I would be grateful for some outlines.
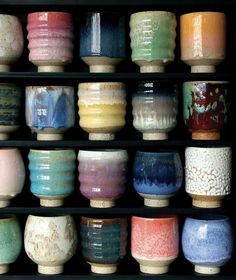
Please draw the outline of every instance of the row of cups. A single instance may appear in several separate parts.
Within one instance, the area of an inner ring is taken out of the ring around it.
[[[92,83],[80,83],[78,87],[78,95],[79,123],[81,128],[89,134],[89,140],[114,140],[116,132],[120,131],[125,126],[126,104],[126,88],[124,83],[118,82],[96,82]],[[183,97],[183,115],[184,121],[192,135],[192,139],[209,140],[220,140],[220,131],[227,122],[230,94],[230,84],[226,81],[190,81],[183,83],[182,93]],[[27,86],[25,90],[25,112],[26,124],[32,131],[37,133],[37,140],[63,140],[63,134],[75,124],[75,104],[74,88],[70,86]],[[178,89],[176,83],[165,81],[140,81],[132,96],[132,103],[133,125],[142,135],[144,140],[163,140],[168,138],[168,133],[176,127],[178,111]],[[9,134],[19,128],[19,120],[21,115],[22,95],[21,89],[12,84],[0,84],[0,139],[5,140],[9,138]]]
[[[232,177],[232,151],[230,147],[187,147],[185,151],[185,190],[193,199],[192,204],[197,207],[210,208],[220,207],[224,197],[230,194]],[[116,200],[124,194],[126,189],[128,154],[126,150],[79,150],[78,157],[79,189],[83,196],[89,199],[91,207],[104,208],[113,207]],[[177,193],[183,184],[183,169],[179,152],[145,152],[137,151],[134,156],[133,167],[132,184],[139,195],[144,198],[144,205],[152,207],[165,207],[169,205],[169,199]],[[65,197],[73,193],[75,185],[76,153],[73,149],[55,150],[35,150],[31,149],[28,154],[30,177],[30,191],[40,199],[40,205],[48,207],[62,206]],[[22,191],[25,180],[25,168],[19,149],[14,148],[10,149],[0,149],[0,207],[8,206],[10,199]]]
[[[58,216],[43,216],[29,215],[25,224],[24,237],[24,248],[29,258],[38,265],[38,272],[44,274],[59,274],[63,272],[64,264],[72,258],[76,251],[78,242],[77,226],[72,216],[68,215]],[[215,215],[207,215],[202,217],[192,218],[186,217],[182,232],[182,248],[185,258],[193,264],[196,272],[204,274],[216,274],[220,272],[220,267],[226,264],[232,257],[234,246],[234,236],[230,220],[227,216]],[[170,264],[179,256],[179,232],[178,217],[174,215],[165,215],[148,218],[135,216],[131,217],[131,255],[139,263],[141,272],[152,274],[163,274],[168,272]],[[80,235],[82,255],[91,266],[92,272],[102,274],[111,274],[117,272],[117,266],[126,254],[128,237],[127,218],[94,218],[82,216],[80,224]],[[0,216],[0,242],[1,246],[0,265],[0,274],[6,273],[9,269],[9,264],[15,262],[21,251],[22,243],[21,230],[16,216],[11,215]]]
[[[36,12],[27,15],[27,34],[29,54],[29,60],[38,67],[39,72],[63,72],[64,66],[73,61],[73,51],[74,31],[72,14],[61,12]],[[163,11],[145,11],[132,14],[130,18],[130,44],[132,51],[132,61],[140,66],[140,72],[165,72],[165,66],[174,60],[174,56],[177,20],[174,13]],[[181,59],[191,67],[191,72],[215,72],[215,66],[225,59],[226,39],[226,14],[219,12],[198,12],[181,15],[180,20],[180,35]],[[90,72],[114,72],[116,65],[126,57],[126,31],[125,18],[119,13],[105,12],[89,12],[82,16],[80,22],[80,57],[90,68]],[[22,53],[24,44],[22,27],[18,17],[0,14],[0,71],[10,71],[9,65],[17,61]]]

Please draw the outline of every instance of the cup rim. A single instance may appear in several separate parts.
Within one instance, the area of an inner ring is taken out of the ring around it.
[[[187,217],[185,221],[203,222],[213,223],[215,222],[224,221],[230,221],[230,218],[228,216],[220,214],[213,214],[205,213],[203,214],[199,214],[194,217]]]
[[[156,15],[157,14],[165,14],[174,15],[175,17],[175,13],[168,11],[163,10],[159,11],[154,11],[150,10],[148,11],[144,11],[136,12],[131,14],[131,17],[135,15],[147,14],[151,13]]]
[[[104,159],[113,159],[114,154],[115,155],[119,156],[120,159],[128,160],[128,154],[126,150],[124,149],[97,149],[95,150],[79,150],[78,153],[78,160],[82,158],[86,158],[85,159],[89,158],[91,159],[95,157],[101,157]]]
[[[50,149],[52,148],[47,149],[45,148],[44,150],[38,149],[31,149],[30,148],[29,153],[31,152],[36,153],[55,153],[66,152],[70,151],[75,152],[75,150],[74,149],[66,148],[55,148],[55,150]]]
[[[165,221],[178,220],[178,216],[174,214],[152,214],[148,215],[147,217],[147,214],[144,218],[144,216],[137,216],[135,215],[130,218],[132,218],[132,222],[133,220],[148,221],[148,222],[155,221]],[[155,216],[153,217],[150,216]]]
[[[7,221],[14,220],[16,220],[16,215],[12,214],[0,214],[0,223]]]
[[[207,83],[211,84],[209,83],[216,84],[230,84],[230,81],[222,81],[216,80],[218,81],[210,80],[201,80],[197,81],[187,81],[183,82],[183,86],[184,84],[197,83],[195,84],[202,83]]]
[[[196,15],[205,14],[203,15],[210,14],[220,14],[225,15],[225,13],[216,11],[201,11],[197,12],[193,12],[182,14],[180,17],[188,16],[192,15]]]
[[[43,214],[43,213],[41,214],[29,214],[27,218],[28,219],[29,217],[34,218],[42,218],[46,219],[50,220],[48,219],[65,218],[74,218],[71,215],[67,214],[49,214],[51,213],[45,214],[47,213]]]
[[[170,155],[175,155],[175,154],[180,156],[180,153],[176,150],[177,151],[173,150],[175,151],[169,151],[165,152],[163,151],[155,152],[151,152],[147,151],[149,152],[143,151],[136,151],[135,156],[139,154],[152,155],[167,155],[165,156]]]
[[[118,223],[127,222],[127,218],[125,217],[115,217],[107,218],[93,217],[81,216],[81,223],[83,224],[87,224],[87,221],[89,221],[92,223],[90,224],[95,223],[103,223],[105,220],[105,224],[113,224],[117,222]]]

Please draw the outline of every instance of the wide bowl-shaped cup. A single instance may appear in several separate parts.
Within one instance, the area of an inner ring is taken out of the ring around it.
[[[64,264],[73,256],[76,250],[77,246],[77,235],[76,228],[74,220],[70,215],[60,216],[41,216],[29,215],[26,222],[24,236],[24,245],[26,253],[30,259],[38,265],[38,272],[42,274],[58,274],[62,273],[64,268]]]
[[[117,266],[121,259],[125,256],[126,252],[127,240],[127,218],[108,218],[104,219],[100,218],[93,218],[81,217],[81,235],[82,253],[87,262],[91,265],[91,271],[95,273],[102,274],[111,274],[117,272]]]
[[[207,215],[197,218],[186,218],[183,229],[182,238],[182,247],[185,258],[194,265],[194,268],[196,272],[204,274],[216,274],[220,272],[220,267],[226,264],[230,259],[232,257],[234,244],[234,239],[232,227],[229,218],[225,216],[215,215]]]

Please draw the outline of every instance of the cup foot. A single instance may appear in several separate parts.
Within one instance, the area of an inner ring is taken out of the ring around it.
[[[10,65],[2,65],[1,63],[0,68],[0,72],[10,72]]]
[[[112,274],[116,272],[117,270],[117,265],[106,265],[98,264],[90,263],[91,267],[91,271],[94,273],[101,274]]]
[[[158,199],[144,198],[144,204],[145,206],[154,207],[165,207],[169,206],[169,199]]]
[[[115,66],[113,65],[92,65],[89,67],[90,73],[114,73],[115,71]]]
[[[191,66],[191,73],[215,73],[216,71],[215,66],[213,65],[193,65],[195,66]]]
[[[164,274],[168,272],[169,270],[169,266],[164,266],[166,265],[160,266],[155,266],[141,265],[140,263],[140,271],[144,273],[151,274]]]
[[[195,140],[219,140],[220,138],[220,132],[218,131],[193,131],[192,134],[192,139]]]
[[[196,272],[202,274],[218,274],[220,271],[220,267],[204,266],[199,265],[195,265],[194,269],[195,271]]]
[[[0,267],[0,274],[4,274],[8,272],[9,270],[9,265],[7,264],[1,264]]]
[[[62,199],[40,199],[40,205],[44,207],[58,207],[63,206],[64,202],[64,200]]]
[[[107,133],[89,133],[89,140],[114,140],[115,138],[115,134]]]
[[[64,67],[62,66],[53,66],[53,65],[51,66],[47,65],[49,66],[43,65],[45,66],[38,66],[38,72],[64,72]]]
[[[203,208],[220,208],[222,205],[222,201],[220,200],[205,200],[197,199],[193,199],[192,201],[192,205],[196,207]]]
[[[9,138],[9,134],[5,133],[0,133],[0,140],[5,141],[3,140],[8,140]]]
[[[100,199],[102,200],[91,199],[90,202],[90,206],[96,208],[110,208],[115,206],[115,202],[111,200],[104,200]]]
[[[164,65],[142,65],[144,66],[140,66],[140,72],[143,73],[163,73],[165,72],[165,68]]]
[[[164,140],[168,139],[168,134],[163,132],[164,133],[159,132],[161,133],[143,133],[143,140]]]
[[[38,133],[37,136],[37,140],[42,141],[58,141],[63,140],[64,136],[63,134],[50,134]]]
[[[2,208],[6,207],[10,205],[10,200],[0,200],[0,208]]]
[[[63,272],[64,268],[63,265],[55,266],[50,266],[38,265],[38,272],[42,274],[47,274],[51,275],[64,273]]]

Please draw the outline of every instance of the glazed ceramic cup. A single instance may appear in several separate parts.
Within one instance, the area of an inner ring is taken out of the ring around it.
[[[213,81],[195,81],[193,82],[185,82],[183,85],[183,105],[184,119],[185,123],[192,134],[192,139],[199,140],[216,140],[220,139],[220,131],[223,127],[227,120],[229,104],[229,82]]]
[[[79,99],[78,101],[80,121],[79,123],[82,129],[89,133],[89,140],[113,140],[115,137],[115,133],[123,128],[125,124],[126,104],[126,97],[125,86],[123,83],[115,82],[105,82],[101,83],[97,82],[98,83],[80,83],[78,87],[78,95]]]
[[[169,269],[169,265],[177,258],[179,249],[179,242],[178,221],[177,216],[173,215],[174,216],[163,216],[152,218],[137,217],[133,216],[132,218],[131,231],[131,253],[133,258],[139,263],[141,272],[149,274],[162,274],[167,273]]]
[[[68,64],[72,61],[73,57],[73,38],[74,40],[73,28],[72,15],[68,13],[60,12],[36,12],[28,14],[27,21],[27,26],[28,34],[27,38],[29,42],[28,46],[29,52],[29,59],[33,64],[37,66],[39,72],[64,72],[64,66]]]
[[[178,153],[174,152],[142,152],[138,151],[135,155],[134,163],[133,168],[133,184],[135,189],[140,196],[144,197],[144,205],[152,207],[165,207],[169,205],[169,198],[175,195],[181,187],[183,178],[183,170],[180,157]]]
[[[0,84],[0,140],[8,140],[10,134],[18,129],[20,125],[20,115],[22,99],[22,94],[21,89],[13,84]]]
[[[90,206],[94,207],[103,208],[112,207],[115,205],[115,201],[122,196],[125,191],[126,175],[127,169],[128,153],[124,150],[106,150],[90,151],[80,150],[78,155],[79,167],[78,165],[80,187],[80,191],[86,198],[90,199]]]
[[[26,89],[26,101],[25,108],[26,124],[30,127],[32,131],[37,133],[37,140],[62,140],[64,136],[62,135],[69,129],[74,126],[75,120],[74,93],[73,87],[67,86],[27,86]]]
[[[167,82],[159,81],[145,81],[143,82],[139,82],[137,90],[132,96],[133,118],[133,125],[138,131],[142,132],[143,138],[145,140],[163,140],[168,139],[168,132],[174,129],[177,123],[178,103],[178,98],[177,87],[171,83]]]
[[[6,72],[10,71],[10,65],[14,63],[21,57],[23,50],[24,44],[22,26],[20,21],[17,17],[10,15],[0,14],[0,72]]]
[[[216,274],[220,272],[220,267],[224,265],[229,261],[232,256],[233,252],[234,240],[233,232],[229,218],[225,216],[215,215],[207,215],[200,218],[186,218],[183,229],[182,238],[182,247],[185,258],[194,265],[194,268],[196,272],[204,274]]]
[[[110,12],[106,12],[91,12],[87,13],[82,19],[80,23],[80,57],[85,63],[89,65],[90,72],[115,72],[115,66],[123,60],[125,56],[126,52],[126,44],[125,39],[126,35],[125,28],[125,18],[118,13]]]
[[[60,216],[45,217],[39,216],[29,215],[26,222],[24,236],[24,242],[25,250],[29,258],[33,261],[38,264],[38,272],[42,274],[58,274],[62,273],[64,268],[64,264],[73,256],[76,250],[77,246],[77,235],[76,228],[74,220],[70,215]]]
[[[185,185],[186,191],[192,198],[192,202],[193,206],[201,207],[206,208],[214,208],[221,207],[222,201],[225,196],[229,195],[231,191],[232,169],[232,151],[230,147],[187,147],[185,151]]]
[[[1,148],[0,151],[0,208],[8,206],[10,204],[10,200],[21,192],[23,188],[25,180],[25,169],[23,160],[21,154],[19,150],[15,148]]]
[[[40,206],[53,207],[62,206],[64,203],[64,198],[70,195],[74,190],[74,174],[76,166],[75,159],[76,161],[76,156],[75,151],[70,149],[62,150],[33,150],[31,149],[28,156],[29,160],[30,179],[31,183],[30,188],[31,192],[40,199]]]
[[[127,240],[127,218],[111,218],[105,219],[81,217],[81,235],[82,253],[87,262],[91,265],[91,271],[95,273],[102,274],[111,274],[117,272],[117,265],[121,259],[125,256],[126,252]]]
[[[181,60],[190,66],[191,66],[191,72],[215,72],[215,66],[217,65],[225,59],[226,39],[226,15],[222,13],[218,12],[196,12],[194,13],[185,14],[180,17],[180,30],[181,52]]]
[[[17,219],[15,215],[1,215],[0,218],[0,242],[1,246],[0,263],[0,274],[8,273],[9,269],[9,264],[15,262],[19,255],[21,251],[22,245],[22,236],[20,227]]]
[[[146,11],[132,14],[130,20],[130,32],[132,55],[132,61],[137,64],[140,68],[140,72],[164,72],[166,65],[174,60],[174,55],[176,32],[176,18],[174,14],[170,12],[160,11]]]

